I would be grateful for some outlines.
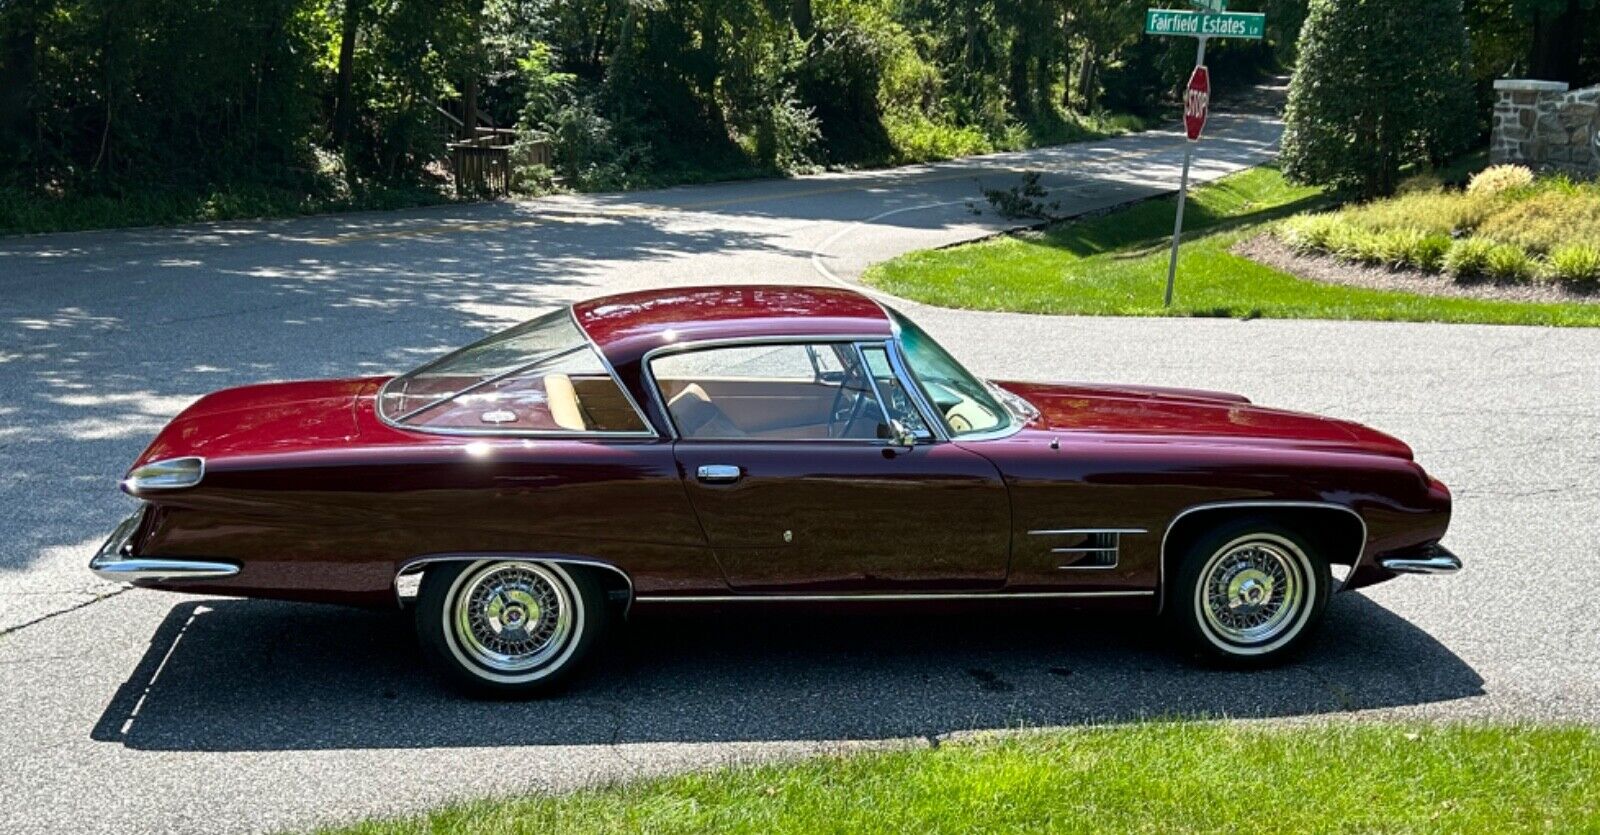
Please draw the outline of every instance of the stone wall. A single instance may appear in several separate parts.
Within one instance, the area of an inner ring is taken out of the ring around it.
[[[1520,163],[1541,171],[1558,171],[1581,177],[1600,177],[1600,85],[1569,92],[1567,84],[1559,82],[1501,79],[1494,84],[1497,96],[1491,145],[1491,163]]]

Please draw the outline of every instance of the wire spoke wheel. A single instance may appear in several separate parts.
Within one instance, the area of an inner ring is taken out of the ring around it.
[[[569,649],[580,626],[575,590],[565,573],[537,563],[519,562],[481,563],[462,573],[450,591],[444,624],[453,649],[467,661],[493,675],[520,677],[549,666]]]
[[[1201,569],[1194,587],[1194,606],[1202,627],[1220,648],[1239,654],[1266,652],[1291,640],[1309,619],[1312,597],[1316,591],[1312,565],[1302,550],[1287,539],[1264,533],[1236,538],[1213,553]]]

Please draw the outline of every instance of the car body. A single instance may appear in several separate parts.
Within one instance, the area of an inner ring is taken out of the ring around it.
[[[594,633],[635,606],[818,601],[1050,600],[1175,616],[1198,650],[1230,663],[1276,661],[1304,639],[1332,588],[1353,589],[1407,573],[1451,573],[1461,563],[1438,544],[1450,521],[1450,491],[1419,467],[1405,443],[1356,423],[1258,406],[1238,395],[1173,388],[982,381],[964,370],[910,320],[870,298],[841,288],[726,286],[637,292],[578,303],[458,351],[404,376],[262,384],[202,397],[165,427],[131,469],[123,488],[144,502],[92,561],[97,573],[144,587],[210,594],[394,607],[401,578],[422,573],[419,626],[441,665],[477,691],[542,692],[564,679],[579,653],[575,615]],[[557,627],[562,606],[572,656],[520,665],[531,620]]]

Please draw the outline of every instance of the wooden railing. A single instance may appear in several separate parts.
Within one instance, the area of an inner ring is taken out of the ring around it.
[[[458,195],[499,196],[509,192],[513,184],[511,148],[519,142],[518,131],[500,128],[481,111],[475,115],[472,136],[447,144]],[[550,167],[552,163],[551,147],[541,139],[522,143],[527,164]],[[432,106],[449,124],[446,129],[458,135],[466,132],[466,124],[440,102],[434,101]]]

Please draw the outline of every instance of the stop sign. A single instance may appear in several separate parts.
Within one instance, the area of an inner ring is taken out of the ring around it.
[[[1209,74],[1206,66],[1200,65],[1195,67],[1184,93],[1184,122],[1188,139],[1192,141],[1199,139],[1204,128],[1208,116],[1210,91]]]

